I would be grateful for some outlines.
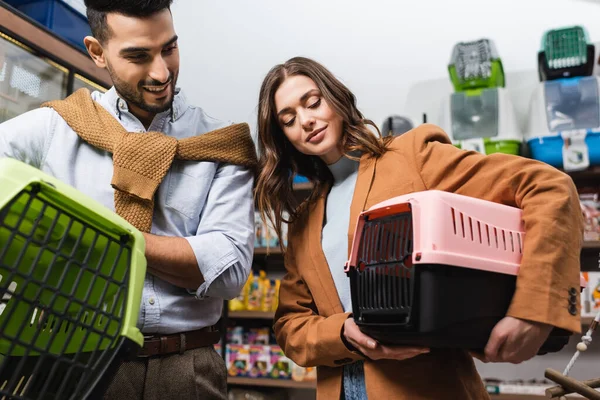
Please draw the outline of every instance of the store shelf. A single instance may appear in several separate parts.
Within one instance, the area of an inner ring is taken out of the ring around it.
[[[293,190],[298,191],[308,191],[312,189],[313,188],[313,184],[310,182],[305,182],[301,183],[293,184]]]
[[[567,172],[576,183],[578,181],[594,179],[600,177],[600,166],[593,166],[583,171]]]
[[[493,400],[519,400],[526,399],[524,400],[543,399],[547,399],[546,395],[524,394],[490,394],[490,398]],[[565,398],[575,400],[579,399],[583,399],[583,397],[576,395],[569,395]]]
[[[535,395],[525,394],[527,395],[519,394],[490,394],[490,398],[494,400],[507,400],[538,399],[543,399],[547,397],[540,395]]]
[[[582,246],[583,249],[600,249],[600,241],[585,241]]]
[[[254,255],[282,255],[281,249],[277,246],[278,247],[271,247],[267,248],[263,247],[258,248],[254,248]]]
[[[228,377],[228,384],[233,385],[268,387],[274,387],[296,389],[316,389],[316,381],[298,382],[291,380],[283,380],[259,378],[231,377]],[[523,394],[490,394],[491,399],[496,400],[524,400],[542,399],[547,398],[543,395]],[[568,396],[568,398],[578,398],[576,397]]]
[[[273,319],[275,312],[251,311],[229,311],[228,316],[229,318],[246,319]]]
[[[581,320],[581,322],[583,326],[587,326],[591,324],[594,319],[594,317],[582,317]]]
[[[316,389],[316,381],[298,382],[292,380],[259,378],[233,377],[228,377],[228,384],[233,385],[257,386],[266,387],[275,387],[297,389]]]

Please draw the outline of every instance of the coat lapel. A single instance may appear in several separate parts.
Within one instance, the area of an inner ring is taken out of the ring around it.
[[[321,242],[325,208],[325,204],[328,188],[325,188],[309,213],[308,228],[309,242],[311,258],[321,287],[322,293],[326,294],[328,302],[327,306],[327,310],[320,310],[320,314],[323,314],[327,316],[343,312],[343,308],[339,299],[330,269],[323,251]]]
[[[348,230],[348,257],[351,250],[355,230],[357,223],[357,219],[360,213],[365,210],[369,193],[370,193],[375,173],[376,165],[376,159],[372,158],[367,155],[361,157],[356,184],[350,210],[350,220]]]

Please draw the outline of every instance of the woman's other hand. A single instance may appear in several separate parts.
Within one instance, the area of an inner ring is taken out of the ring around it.
[[[405,360],[429,352],[429,348],[401,346],[386,346],[382,345],[372,338],[362,333],[352,318],[348,318],[344,323],[344,328],[342,333],[347,342],[366,357],[373,360],[384,359]]]
[[[507,362],[517,364],[530,359],[534,357],[548,337],[553,327],[546,324],[524,320],[512,317],[505,317],[497,323],[492,331],[484,352],[485,358],[476,357],[485,362]]]

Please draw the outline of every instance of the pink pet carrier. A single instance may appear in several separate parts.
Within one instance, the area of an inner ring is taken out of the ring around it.
[[[516,277],[522,256],[524,233],[521,209],[469,197],[440,191],[427,191],[397,197],[376,205],[360,214],[355,232],[350,258],[346,265],[346,272],[350,280],[354,319],[361,331],[385,344],[400,344],[442,348],[446,347],[483,350],[495,324],[505,316],[515,290]],[[541,349],[540,354],[558,351],[568,342],[571,332],[555,328]]]

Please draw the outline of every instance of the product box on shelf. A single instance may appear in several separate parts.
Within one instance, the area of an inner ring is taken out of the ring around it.
[[[250,367],[248,371],[248,376],[254,378],[268,378],[270,372],[272,368],[271,361],[271,351],[270,346],[260,345],[249,345],[249,355]]]
[[[250,368],[250,352],[249,345],[233,344],[228,344],[226,352],[226,363],[227,367],[228,375],[234,377],[243,377],[247,376]]]
[[[585,194],[580,194],[580,200],[584,221],[584,241],[600,241],[600,195],[597,193],[587,193]]]
[[[582,273],[588,284],[586,288],[584,288],[581,297],[581,313],[582,317],[595,317],[600,310],[600,272],[584,272]]]
[[[229,311],[254,311],[271,312],[276,311],[278,304],[278,299],[280,283],[280,279],[269,279],[262,269],[257,276],[251,271],[246,283],[238,296],[229,302]]]
[[[292,375],[292,369],[293,363],[290,359],[286,357],[282,349],[276,345],[272,345],[271,348],[271,365],[270,378],[275,379],[291,379]]]
[[[268,220],[266,225],[262,220],[259,212],[255,210],[255,234],[254,247],[259,248],[272,248],[277,249],[280,244],[279,239],[274,228]],[[282,236],[284,239],[284,246],[287,246],[287,223],[282,223]],[[284,212],[283,218],[287,221],[288,214]]]
[[[268,378],[273,379],[291,379],[294,362],[287,358],[280,347],[276,345],[269,345],[231,344],[227,346],[226,357],[226,363],[229,376],[236,377]]]

